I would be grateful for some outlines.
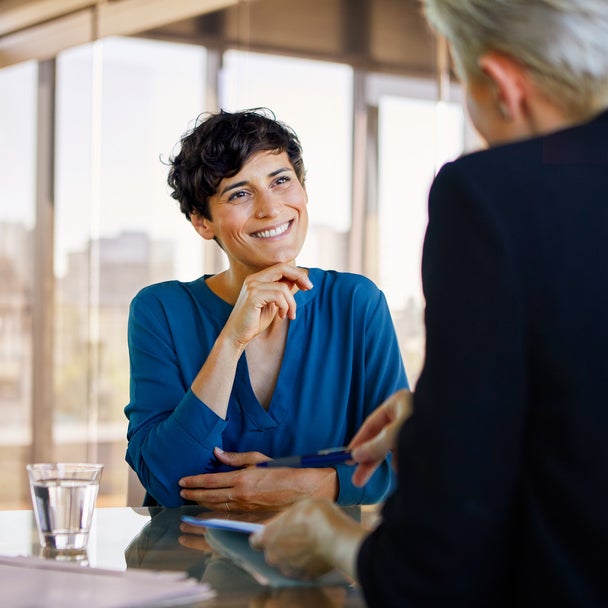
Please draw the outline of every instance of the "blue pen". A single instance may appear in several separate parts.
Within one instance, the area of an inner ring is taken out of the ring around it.
[[[315,454],[296,456],[283,457],[255,464],[259,467],[296,467],[300,468],[317,467],[325,467],[351,460],[351,451],[343,446],[339,448],[332,448],[319,451]]]

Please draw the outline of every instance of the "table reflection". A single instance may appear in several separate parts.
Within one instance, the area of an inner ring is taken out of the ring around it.
[[[306,606],[318,608],[337,608],[364,605],[358,589],[344,586],[328,587],[293,587],[273,589],[261,586],[254,578],[231,561],[216,554],[206,542],[203,528],[181,523],[182,515],[199,515],[203,518],[216,517],[253,521],[263,523],[275,513],[231,513],[228,518],[225,512],[215,513],[196,507],[185,507],[174,509],[163,509],[156,507],[150,509],[150,520],[125,549],[125,559],[128,568],[142,568],[158,570],[173,570],[186,571],[191,577],[207,583],[215,589],[220,590],[221,606],[234,605],[225,603],[230,597],[250,598],[246,604],[233,604],[255,608],[276,608]],[[350,513],[358,519],[358,510]]]
[[[176,509],[150,508],[96,508],[86,554],[78,556],[80,565],[121,570],[128,568],[187,572],[190,577],[209,584],[217,591],[217,597],[196,605],[201,608],[361,608],[365,605],[360,591],[356,586],[290,587],[274,589],[261,585],[249,574],[229,560],[212,551],[205,541],[204,528],[181,523],[181,515],[227,518],[227,514],[208,511],[196,506],[185,506]],[[56,558],[40,547],[32,511],[0,511],[0,554],[41,556],[47,559]],[[264,522],[274,513],[262,512],[233,513],[228,518]],[[349,513],[356,518],[360,518],[360,510],[354,509]]]

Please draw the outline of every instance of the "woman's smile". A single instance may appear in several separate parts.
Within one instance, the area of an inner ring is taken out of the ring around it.
[[[274,227],[253,233],[251,236],[255,238],[265,239],[272,238],[280,236],[286,232],[290,227],[293,221],[293,219],[284,223]]]
[[[299,180],[286,152],[264,151],[253,154],[243,165],[237,174],[223,179],[217,187],[217,193],[209,198],[210,218],[193,215],[193,225],[204,238],[217,240],[228,257],[228,262],[233,269],[237,267],[244,276],[279,263],[294,262],[302,247],[308,227],[307,202],[306,190]]]

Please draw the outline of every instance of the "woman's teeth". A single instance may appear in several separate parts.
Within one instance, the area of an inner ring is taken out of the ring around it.
[[[286,223],[282,225],[272,229],[253,233],[252,237],[259,238],[267,238],[274,237],[278,236],[283,233],[288,229],[290,222],[286,222]]]

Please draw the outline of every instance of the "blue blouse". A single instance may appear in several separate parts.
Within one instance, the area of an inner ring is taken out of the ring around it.
[[[131,302],[128,335],[131,368],[130,402],[124,410],[129,421],[127,459],[152,498],[168,508],[185,503],[179,495],[178,480],[185,476],[228,470],[213,455],[215,445],[227,451],[259,451],[272,458],[307,453],[347,444],[368,415],[393,392],[409,386],[385,296],[371,281],[359,275],[311,268],[309,274],[313,289],[295,293],[297,319],[290,321],[284,355],[275,389],[267,411],[261,406],[252,390],[245,353],[239,360],[225,421],[195,396],[190,387],[233,308],[209,289],[205,276],[191,282],[168,281],[143,288]],[[356,488],[351,482],[352,465],[335,465],[339,482],[338,504],[347,505],[381,502],[392,488],[393,475],[388,458],[364,488]]]

